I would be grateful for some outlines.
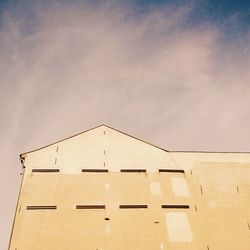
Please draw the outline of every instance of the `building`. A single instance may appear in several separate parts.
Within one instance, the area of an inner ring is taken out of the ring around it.
[[[95,128],[36,150],[21,154],[22,165],[24,169],[23,176],[14,222],[9,249],[16,250],[127,250],[250,250],[250,153],[176,152],[168,151],[104,125]]]

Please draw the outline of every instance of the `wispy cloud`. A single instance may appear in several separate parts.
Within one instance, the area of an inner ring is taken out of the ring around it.
[[[192,26],[187,21],[192,10],[193,5],[183,5],[178,7],[168,6],[149,9],[143,13],[131,4],[118,4],[114,2],[84,4],[70,1],[70,3],[36,4],[23,8],[16,7],[5,12],[0,32],[0,114],[1,118],[0,129],[2,159],[0,196],[7,200],[1,208],[1,213],[6,215],[0,231],[4,232],[0,248],[5,249],[9,234],[18,185],[18,166],[17,155],[22,151],[35,148],[101,123],[105,123],[143,138],[168,149],[185,150],[214,150],[249,151],[250,101],[249,83],[250,79],[250,35],[249,31],[238,38],[226,41],[224,32],[215,23],[205,22]]]

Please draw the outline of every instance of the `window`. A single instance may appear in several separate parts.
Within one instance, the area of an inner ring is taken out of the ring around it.
[[[89,173],[104,173],[108,172],[108,169],[82,169],[82,172]]]
[[[32,169],[32,172],[37,173],[51,173],[60,172],[60,170],[58,169]]]
[[[172,209],[189,209],[190,208],[189,205],[180,205],[172,204],[170,205],[164,205],[160,206],[163,208]]]
[[[133,173],[146,173],[146,169],[121,169],[120,172]]]
[[[122,209],[143,209],[148,208],[148,205],[136,204],[132,204],[134,205],[127,204],[129,205],[120,205],[119,208]]]
[[[105,209],[105,205],[76,205],[76,209]]]
[[[26,206],[26,210],[52,210],[50,209],[54,210],[57,209],[57,206],[46,205],[44,206]]]
[[[171,173],[185,173],[185,171],[181,169],[159,169],[159,172],[162,173],[166,172]]]

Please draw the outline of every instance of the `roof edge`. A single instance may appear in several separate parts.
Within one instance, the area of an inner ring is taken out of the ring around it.
[[[250,154],[250,152],[246,151],[240,152],[242,151],[198,151],[200,150],[196,151],[194,151],[190,150],[192,151],[186,150],[188,151],[168,151],[171,153],[212,153],[210,154],[216,153],[214,154],[219,153],[217,154],[222,153],[239,154]]]
[[[137,140],[142,142],[166,152],[173,153],[201,153],[218,154],[223,153],[230,154],[228,153],[243,154],[250,154],[250,152],[242,152],[236,151],[238,152],[222,151],[191,151],[193,150],[189,151],[190,150],[185,151],[179,150],[181,151],[175,151],[167,150],[137,137],[130,135],[122,131],[112,127],[105,124],[102,124],[86,130],[73,135],[57,141],[46,145],[36,149],[30,151],[24,152],[19,155],[21,160],[25,157],[26,154],[29,154],[40,150],[45,148],[56,144],[72,138],[82,134],[98,128],[103,126],[118,132],[129,137]]]
[[[153,144],[139,138],[128,134],[124,132],[114,128],[107,125],[102,125],[108,128],[118,132],[132,138],[140,141],[154,147],[164,151],[166,152],[170,152],[169,151],[165,149]]]
[[[169,151],[165,149],[148,142],[134,136],[128,134],[124,132],[107,125],[103,124],[97,126],[81,132],[65,138],[52,143],[48,144],[44,146],[30,151],[24,152],[19,155],[21,160],[27,154],[29,154],[38,151],[45,148],[56,144],[72,138],[82,134],[98,128],[103,126],[118,132],[124,135],[128,136],[132,138],[140,141],[154,147],[164,151],[166,152],[170,152]]]
[[[82,134],[90,131],[100,127],[102,126],[106,126],[103,124],[96,126],[87,130],[83,131],[73,135],[57,141],[46,145],[38,148],[36,149],[21,153],[19,156],[21,157],[19,158],[23,158],[23,154],[24,155],[38,151],[45,148],[56,144],[69,139]]]

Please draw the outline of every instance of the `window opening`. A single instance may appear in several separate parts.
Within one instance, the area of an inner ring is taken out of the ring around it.
[[[104,173],[108,172],[108,169],[82,169],[82,172],[89,173]]]
[[[120,172],[132,173],[136,172],[137,173],[146,173],[146,169],[121,169]]]
[[[182,205],[170,204],[168,205],[164,205],[160,206],[163,208],[172,209],[188,209],[191,207],[188,205]]]
[[[76,209],[105,209],[105,205],[76,205]]]
[[[48,205],[46,206],[26,206],[26,210],[48,210],[52,209],[53,210],[57,209],[57,206],[52,206]]]
[[[60,169],[32,169],[32,172],[37,173],[51,173],[60,172]]]
[[[119,208],[122,209],[143,209],[148,208],[148,205],[135,204],[131,205],[127,204],[129,205],[120,205]]]
[[[182,169],[159,169],[159,172],[162,173],[184,173],[186,172]]]

